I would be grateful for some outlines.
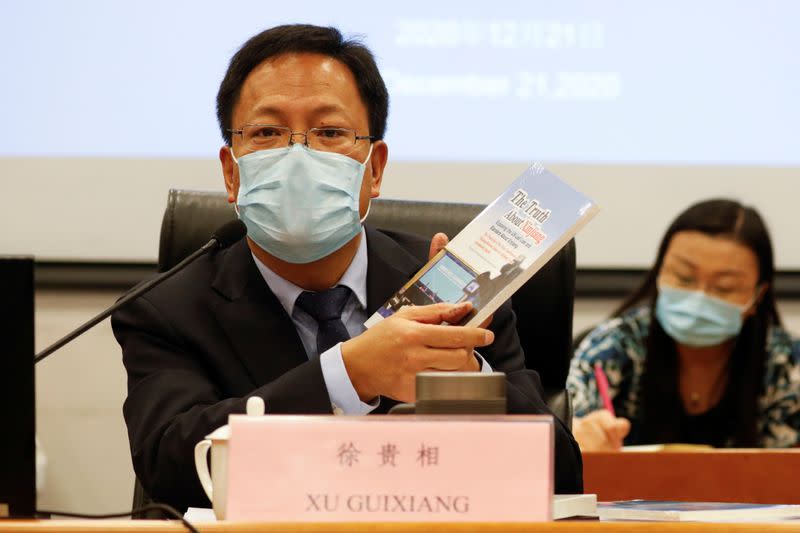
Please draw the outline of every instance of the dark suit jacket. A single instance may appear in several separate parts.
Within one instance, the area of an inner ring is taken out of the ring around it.
[[[112,318],[113,331],[123,350],[123,359],[128,375],[128,395],[123,408],[128,430],[134,469],[143,486],[154,499],[182,509],[191,506],[210,506],[196,476],[193,460],[193,446],[216,428],[227,423],[229,413],[244,413],[246,398],[254,394],[264,398],[268,413],[332,413],[332,408],[318,359],[309,360],[292,321],[263,280],[244,239],[225,250],[209,254],[137,300],[117,311]],[[376,310],[426,262],[429,242],[409,235],[388,234],[367,228],[368,258],[367,293],[369,315]],[[508,407],[511,413],[548,413],[537,373],[524,369],[524,355],[520,347],[510,304],[497,311],[491,327],[496,336],[493,345],[480,351],[494,369],[507,373]],[[573,493],[582,491],[582,469],[579,449],[568,430],[556,419],[555,446],[555,486],[558,493]],[[396,402],[383,397],[377,412],[384,413]]]

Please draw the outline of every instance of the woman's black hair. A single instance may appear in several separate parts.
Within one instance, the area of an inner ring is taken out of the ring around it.
[[[361,98],[367,110],[370,131],[367,133],[377,139],[383,139],[385,134],[389,103],[388,92],[373,55],[368,48],[356,39],[345,39],[338,29],[304,24],[291,24],[270,28],[250,38],[236,53],[232,58],[217,95],[217,117],[222,136],[227,145],[231,145],[231,134],[228,130],[241,125],[231,125],[234,108],[239,98],[241,89],[249,73],[267,59],[290,53],[314,53],[328,56],[339,61],[348,67],[353,74]]]
[[[641,383],[642,410],[641,442],[677,442],[681,437],[680,426],[683,410],[679,392],[678,375],[678,359],[675,342],[663,329],[655,318],[656,282],[661,269],[666,251],[674,235],[683,231],[698,231],[708,235],[729,238],[751,249],[758,259],[759,273],[759,287],[764,291],[756,305],[756,311],[744,321],[741,331],[736,340],[727,368],[727,385],[718,405],[721,419],[726,421],[725,435],[720,436],[720,442],[729,442],[738,447],[760,446],[757,427],[758,402],[763,389],[768,328],[772,325],[781,325],[773,291],[774,272],[773,249],[768,231],[761,217],[755,209],[727,199],[712,199],[692,205],[678,216],[669,227],[660,244],[655,263],[646,276],[641,286],[614,312],[616,316],[633,307],[645,303],[649,304],[652,318],[647,339],[645,368]]]

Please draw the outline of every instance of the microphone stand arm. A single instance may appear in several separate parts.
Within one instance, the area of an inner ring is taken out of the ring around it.
[[[73,340],[105,319],[115,311],[134,299],[140,296],[181,270],[200,256],[220,245],[216,239],[212,239],[202,247],[191,254],[169,270],[149,280],[133,290],[121,298],[113,305],[96,316],[89,320],[73,331],[40,352],[34,358],[34,364],[38,363],[54,352]]]

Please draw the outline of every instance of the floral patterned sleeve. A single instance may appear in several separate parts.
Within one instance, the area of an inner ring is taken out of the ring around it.
[[[608,379],[610,396],[616,412],[618,416],[631,417],[636,413],[636,397],[639,378],[642,374],[645,346],[644,340],[649,324],[646,309],[638,308],[608,320],[600,325],[585,337],[576,350],[571,362],[570,370],[567,381],[567,387],[572,397],[574,415],[580,417],[601,408],[602,404],[594,376],[594,364],[599,362]]]
[[[792,340],[785,331],[779,328],[773,328],[768,345],[769,356],[765,376],[765,390],[760,402],[761,414],[760,425],[763,447],[791,447],[800,444],[800,342]]]

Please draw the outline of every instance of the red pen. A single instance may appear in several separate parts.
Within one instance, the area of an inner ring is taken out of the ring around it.
[[[607,377],[599,361],[594,363],[594,373],[598,389],[604,408],[610,412],[612,416],[616,416],[614,408],[609,395],[609,385]]]

